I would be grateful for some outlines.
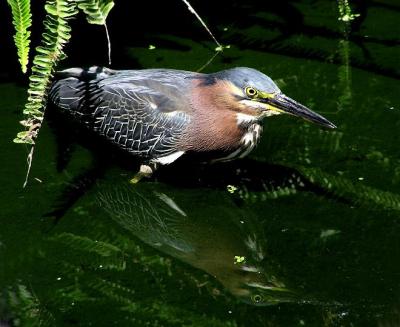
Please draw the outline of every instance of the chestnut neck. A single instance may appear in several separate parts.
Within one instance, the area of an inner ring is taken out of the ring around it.
[[[239,125],[238,118],[238,114],[245,115],[250,117],[255,115],[250,109],[239,104],[233,94],[226,91],[230,89],[226,81],[217,81],[211,85],[205,85],[201,79],[196,79],[192,81],[193,85],[191,93],[191,99],[190,103],[191,107],[192,120],[186,133],[186,138],[185,142],[188,150],[194,150],[198,152],[218,151],[227,152],[237,149],[241,145],[241,141],[250,126],[259,122],[244,121]]]

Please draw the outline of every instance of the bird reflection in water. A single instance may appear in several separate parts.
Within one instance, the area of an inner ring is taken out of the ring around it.
[[[128,185],[124,186],[119,185],[112,188],[102,187],[98,197],[99,203],[119,225],[133,233],[139,239],[162,252],[202,270],[213,276],[232,294],[244,302],[254,305],[266,305],[294,301],[297,295],[288,289],[285,284],[277,275],[274,265],[268,262],[266,240],[255,218],[250,213],[241,211],[232,201],[229,196],[216,191],[186,190],[175,192],[173,197],[155,188],[153,184],[146,183],[134,188]],[[197,210],[192,210],[195,202]],[[207,203],[202,207],[201,203]]]

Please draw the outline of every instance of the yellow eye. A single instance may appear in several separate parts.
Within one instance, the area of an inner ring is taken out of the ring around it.
[[[247,96],[253,98],[257,96],[258,95],[258,91],[255,89],[251,87],[247,87],[245,90]]]

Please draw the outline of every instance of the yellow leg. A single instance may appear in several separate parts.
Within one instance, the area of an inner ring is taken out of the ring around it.
[[[130,181],[131,184],[135,184],[139,182],[143,177],[147,177],[148,178],[152,176],[153,170],[149,165],[142,165],[141,164],[140,169]]]

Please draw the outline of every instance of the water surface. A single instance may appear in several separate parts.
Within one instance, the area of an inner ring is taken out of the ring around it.
[[[12,81],[0,85],[2,167],[0,176],[2,209],[0,219],[0,321],[12,326],[73,326],[399,326],[400,258],[400,149],[398,143],[400,124],[398,46],[400,8],[397,4],[383,1],[354,5],[353,12],[361,15],[350,23],[342,22],[336,2],[299,1],[265,7],[264,2],[226,4],[224,0],[213,9],[199,3],[198,7],[213,26],[222,43],[231,45],[205,68],[205,73],[239,65],[257,68],[272,77],[286,94],[324,115],[340,128],[331,132],[292,117],[267,118],[262,142],[246,160],[205,167],[185,162],[162,169],[155,177],[133,186],[127,182],[137,167],[96,140],[82,141],[83,136],[64,121],[50,120],[41,130],[28,187],[22,190],[27,149],[9,142],[18,130],[26,89]],[[164,27],[162,36],[155,26],[137,39],[137,32],[125,32],[132,37],[114,37],[116,50],[114,66],[119,68],[160,67],[196,70],[212,57],[214,46],[192,18],[179,7],[188,18],[182,22],[188,30],[177,29],[178,22]],[[78,47],[88,32],[82,32],[81,41],[72,41],[67,65],[106,64],[100,48],[92,58]],[[121,32],[118,17],[125,15],[126,8],[117,9],[110,19],[116,35]]]

